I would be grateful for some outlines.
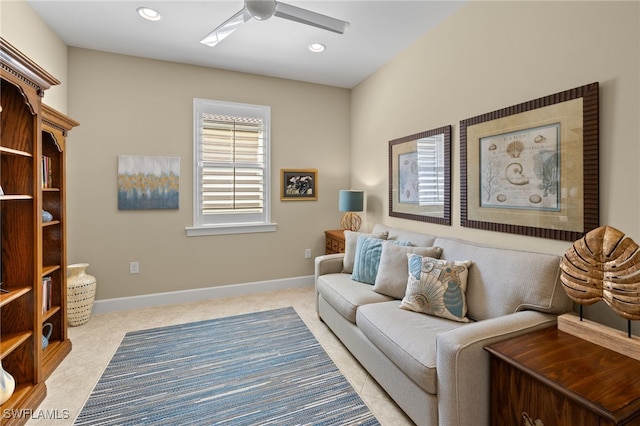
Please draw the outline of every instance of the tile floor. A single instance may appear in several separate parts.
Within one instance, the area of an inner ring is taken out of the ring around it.
[[[73,347],[72,351],[46,382],[48,395],[29,421],[27,426],[56,426],[71,425],[118,346],[125,333],[129,331],[202,320],[289,306],[293,306],[323,347],[371,410],[382,425],[399,426],[413,424],[350,354],[333,334],[316,316],[313,287],[306,287],[246,296],[205,300],[192,303],[171,305],[95,315],[85,325],[68,328]]]

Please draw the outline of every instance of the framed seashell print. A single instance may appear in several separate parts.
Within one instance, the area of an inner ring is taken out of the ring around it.
[[[591,230],[599,226],[598,150],[599,140],[599,85],[597,82],[460,121],[461,189],[461,225],[467,227],[569,241],[575,241]]]
[[[389,141],[388,157],[389,161],[389,216],[438,224],[447,226],[451,224],[451,169],[450,165],[451,151],[451,126],[447,125],[442,127],[399,138]]]

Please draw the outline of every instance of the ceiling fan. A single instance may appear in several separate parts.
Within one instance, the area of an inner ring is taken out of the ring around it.
[[[261,21],[266,20],[274,16],[290,20],[323,29],[337,33],[343,34],[350,23],[341,20],[274,0],[245,0],[244,8],[208,34],[200,41],[203,44],[213,47],[250,19],[254,18]]]

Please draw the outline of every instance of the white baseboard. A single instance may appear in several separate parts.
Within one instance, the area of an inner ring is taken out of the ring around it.
[[[178,291],[110,299],[96,300],[94,304],[92,314],[97,314],[150,307],[171,304],[186,303],[208,299],[230,297],[303,287],[314,285],[314,276],[309,276],[299,277],[240,284]]]

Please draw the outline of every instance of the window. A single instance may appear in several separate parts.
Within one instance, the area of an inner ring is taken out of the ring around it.
[[[263,232],[274,231],[276,225],[270,222],[270,173],[269,164],[270,108],[266,106],[252,105],[200,99],[194,99],[194,226],[187,229],[187,235],[191,236],[230,233]]]

